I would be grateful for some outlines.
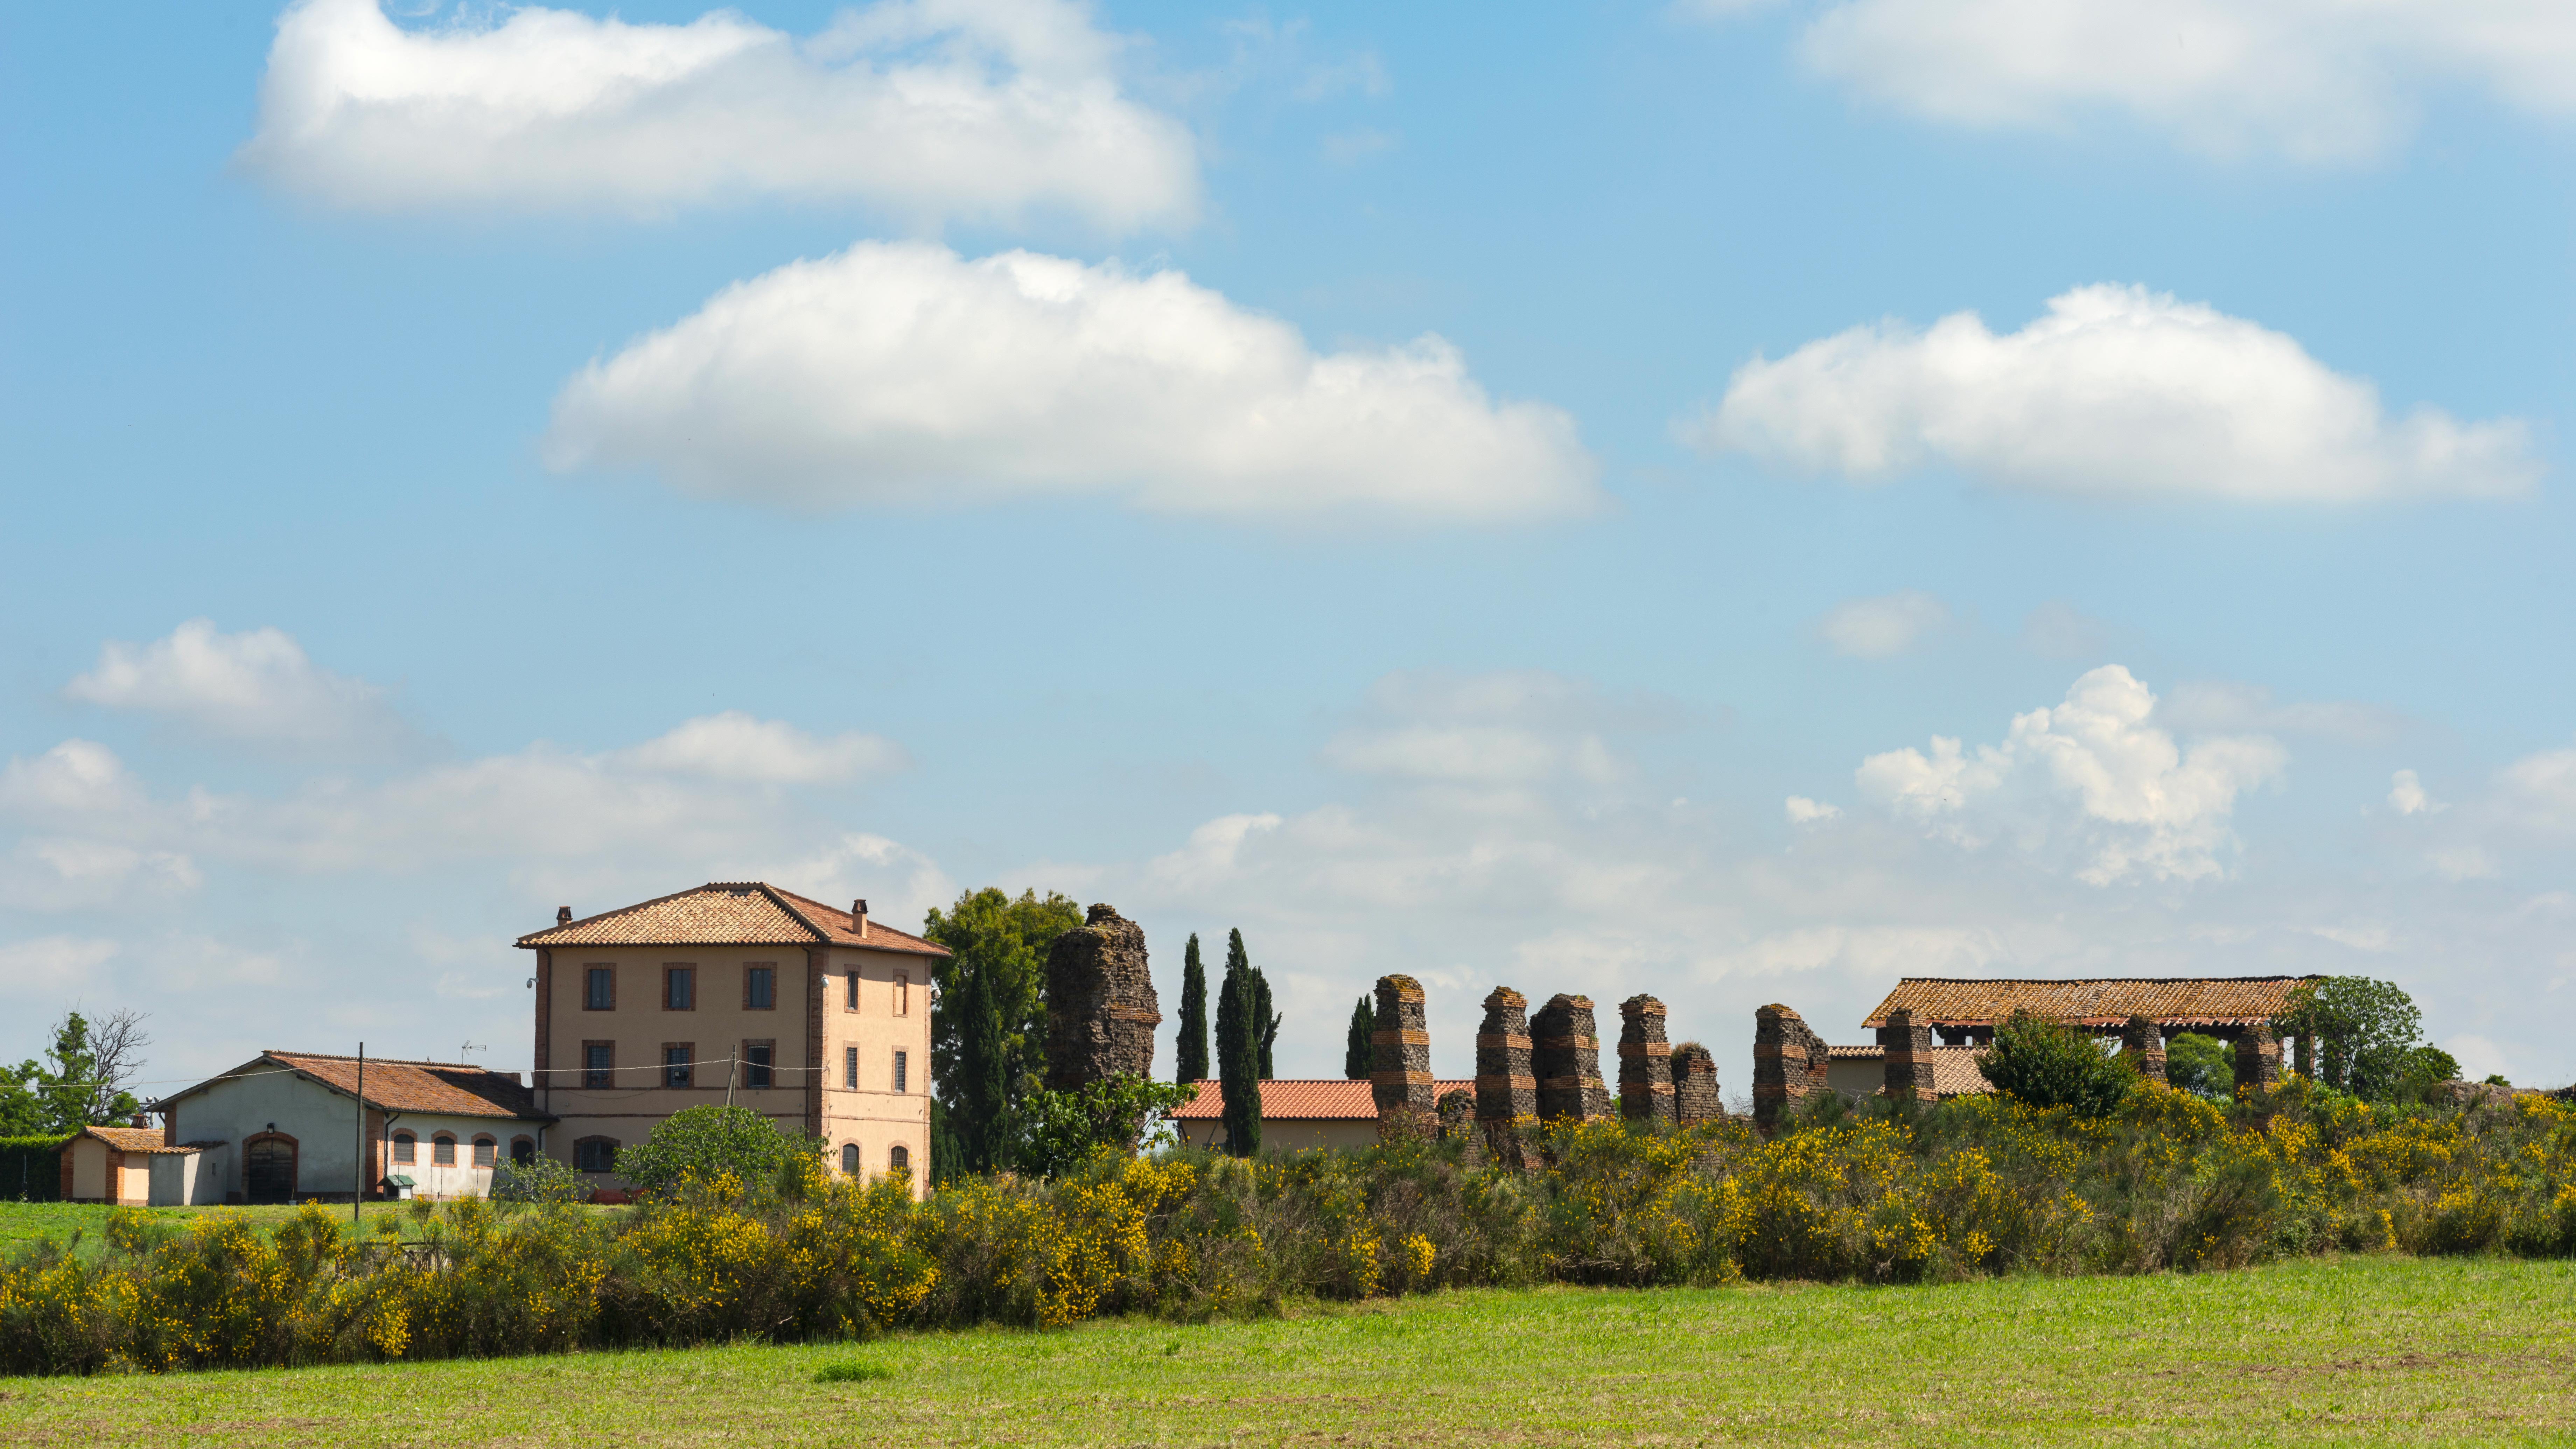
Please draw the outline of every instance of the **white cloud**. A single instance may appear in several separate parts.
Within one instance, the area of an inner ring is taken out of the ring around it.
[[[2464,424],[2429,406],[2389,420],[2371,383],[2327,370],[2287,335],[2140,287],[2095,284],[2051,298],[2047,315],[2000,337],[1971,312],[1954,313],[1921,332],[1894,320],[1807,344],[1777,363],[1758,357],[1738,370],[1718,407],[1678,425],[1684,439],[1709,452],[1740,451],[1776,468],[1870,480],[1942,463],[1999,486],[2084,496],[2203,496],[2255,501],[2336,502],[2415,495],[2507,496],[2528,492],[2540,472],[2522,424],[2512,418]]]
[[[2576,748],[2535,753],[2514,762],[2502,772],[2499,781],[2503,807],[2507,814],[2528,826],[2548,832],[2576,832]]]
[[[2156,697],[2124,668],[2114,665],[2092,670],[2074,681],[2062,704],[2015,716],[2003,744],[1966,751],[1958,739],[1934,737],[1929,755],[1910,747],[1871,756],[1854,773],[1860,791],[1896,815],[1931,825],[1940,833],[1971,847],[2003,836],[2029,847],[2069,834],[2085,858],[2077,878],[2101,885],[2135,874],[2188,880],[2220,874],[2220,855],[2235,844],[2229,821],[2237,795],[2276,776],[2286,760],[2278,745],[2259,736],[2203,738],[2187,752],[2152,722]]]
[[[1919,590],[1904,590],[1890,595],[1846,601],[1825,614],[1816,627],[1836,653],[1855,658],[1882,659],[1902,653],[1951,622],[1952,612],[1939,598]]]
[[[92,741],[71,738],[34,758],[12,757],[0,773],[0,812],[27,818],[78,818],[128,810],[142,803],[143,787],[110,748]]]
[[[2395,712],[2382,707],[2347,701],[2280,702],[2269,687],[2226,681],[2188,681],[2174,687],[2158,704],[2157,721],[2172,728],[2192,732],[2237,731],[2315,735],[2356,743],[2381,743],[2397,734],[2403,721]]]
[[[761,721],[742,711],[729,711],[688,721],[661,737],[619,753],[621,762],[640,770],[756,784],[829,784],[904,769],[910,762],[899,744],[880,736],[852,731],[820,739],[782,721]]]
[[[2274,153],[2309,162],[2347,162],[2373,156],[2409,130],[2424,95],[2456,84],[2474,88],[2517,110],[2551,118],[2576,113],[2576,12],[2556,0],[2033,0],[1826,0],[1813,6],[1798,49],[1812,71],[1883,103],[1938,121],[1978,128],[2065,130],[2098,114],[2122,115],[2204,154]],[[1763,0],[1704,0],[1684,8],[1714,18],[1760,8]]]
[[[545,453],[554,468],[648,468],[689,492],[804,508],[965,503],[1011,497],[1107,496],[1147,510],[1222,515],[1375,515],[1449,521],[1502,520],[1578,512],[1593,505],[1595,466],[1563,411],[1537,403],[1492,404],[1453,346],[1432,335],[1395,349],[1314,354],[1289,324],[1245,310],[1173,271],[1147,275],[1017,251],[970,262],[933,245],[864,243],[823,261],[800,261],[722,291],[694,315],[584,369],[558,395]]]
[[[2393,773],[2387,802],[2398,814],[2408,816],[2442,811],[2448,807],[2431,799],[2414,769],[2401,769]]]
[[[169,636],[141,645],[109,640],[92,670],[70,681],[65,696],[105,707],[160,713],[232,739],[291,746],[321,746],[380,743],[406,733],[382,687],[314,665],[296,639],[272,626],[226,635],[206,618],[183,622]]]
[[[45,1000],[79,997],[94,982],[99,969],[119,953],[117,941],[66,935],[49,936],[0,944],[0,992],[12,997]]]
[[[1793,824],[1809,824],[1837,818],[1842,814],[1840,807],[1800,796],[1788,796],[1785,805],[1786,819]]]
[[[2435,873],[2444,879],[2455,882],[2493,878],[2501,873],[2500,863],[2494,854],[2486,848],[2473,845],[2461,845],[2440,848],[2430,852],[2426,858]]]
[[[848,15],[804,43],[724,9],[685,25],[634,24],[532,5],[489,25],[468,16],[422,30],[400,29],[370,0],[303,0],[282,14],[261,93],[260,126],[240,160],[281,187],[339,206],[384,211],[454,207],[654,213],[763,196],[866,203],[925,226],[951,218],[1009,222],[1036,210],[1068,211],[1110,230],[1189,222],[1199,205],[1195,143],[1182,125],[1123,96],[1114,73],[1120,41],[1095,29],[1086,7],[1049,0],[893,0]]]

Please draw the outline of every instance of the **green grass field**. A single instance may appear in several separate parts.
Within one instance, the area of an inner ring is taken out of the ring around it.
[[[111,1208],[93,1204],[0,1202],[0,1251],[18,1243],[43,1238],[68,1239],[77,1229],[89,1244],[96,1244]],[[132,1209],[150,1217],[180,1221],[210,1212],[232,1212],[260,1223],[282,1222],[297,1210],[292,1205],[265,1205],[256,1207],[228,1207]],[[399,1204],[364,1204],[367,1215],[402,1211]],[[343,1202],[330,1210],[346,1222],[350,1208]]]
[[[81,1380],[0,1380],[0,1444],[656,1445],[1405,1443],[1422,1444],[1941,1443],[2576,1443],[2576,1264],[2369,1257],[2192,1276],[1993,1281],[1953,1287],[1479,1291],[1302,1311],[1283,1321],[1191,1327],[1117,1320],[1055,1332],[928,1333],[847,1347],[754,1347],[414,1365]]]

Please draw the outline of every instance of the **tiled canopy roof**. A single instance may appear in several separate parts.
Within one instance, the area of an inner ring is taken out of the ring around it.
[[[1942,1096],[1986,1094],[1992,1091],[1991,1085],[1983,1076],[1974,1059],[1983,1048],[1971,1046],[1937,1046],[1929,1049],[1928,1058],[1934,1067],[1934,1090]],[[1830,1057],[1835,1060],[1884,1061],[1884,1048],[1875,1045],[1857,1046],[1829,1046]]]
[[[498,1072],[472,1065],[370,1058],[365,1061],[365,1101],[383,1111],[510,1119],[553,1120],[534,1106],[533,1095],[515,1073]],[[354,1057],[268,1051],[261,1058],[153,1104],[161,1108],[230,1078],[287,1069],[348,1096],[357,1096],[358,1063]]]
[[[1375,1120],[1379,1117],[1369,1081],[1342,1079],[1266,1079],[1259,1083],[1264,1121]],[[1170,1114],[1176,1120],[1214,1120],[1222,1117],[1222,1098],[1218,1082],[1201,1079],[1196,1097]],[[1446,1080],[1434,1082],[1434,1101],[1454,1090],[1474,1091],[1473,1080]]]
[[[98,1138],[119,1151],[131,1154],[182,1154],[192,1149],[164,1145],[164,1133],[160,1129],[105,1126],[89,1126],[79,1135]]]
[[[2247,1024],[2276,1019],[2287,1011],[2290,991],[2313,978],[2280,976],[2225,978],[2109,978],[2050,980],[1905,978],[1861,1024],[1869,1029],[1883,1025],[1894,1010],[1911,1008],[1920,1024],[1932,1025],[1993,1025],[2022,1009],[2052,1019],[2097,1026],[2116,1026],[2137,1014],[2163,1025]]]
[[[871,915],[862,940],[852,914],[761,882],[710,884],[522,936],[519,947],[735,945],[844,945],[911,954],[947,956],[947,949],[889,926]]]

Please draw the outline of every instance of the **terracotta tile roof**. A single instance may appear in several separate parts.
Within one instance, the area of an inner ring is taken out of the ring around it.
[[[555,1120],[535,1107],[533,1095],[517,1075],[470,1065],[369,1057],[365,1063],[365,1101],[384,1111],[542,1121]],[[291,1070],[346,1095],[357,1096],[358,1061],[351,1056],[269,1051],[256,1060],[152,1104],[156,1110],[231,1078],[282,1069]]]
[[[78,1135],[100,1139],[113,1148],[129,1154],[180,1154],[192,1149],[166,1146],[162,1129],[106,1126],[89,1126]]]
[[[1930,1049],[1929,1056],[1934,1068],[1934,1088],[1940,1096],[1988,1094],[1993,1089],[1977,1066],[1975,1058],[1983,1048],[1972,1046],[1937,1046]],[[1828,1046],[1831,1060],[1883,1061],[1884,1049],[1875,1045]]]
[[[1342,1079],[1264,1079],[1260,1084],[1264,1121],[1376,1120],[1378,1115],[1369,1081]],[[1214,1120],[1222,1117],[1222,1097],[1217,1081],[1203,1080],[1197,1083],[1198,1096],[1172,1113],[1174,1120]],[[1474,1091],[1473,1080],[1441,1080],[1434,1083],[1434,1101],[1454,1090]]]
[[[528,949],[568,946],[788,945],[859,945],[892,952],[938,956],[950,955],[947,949],[869,917],[864,940],[857,934],[852,914],[761,882],[712,883],[520,937],[516,945]]]
[[[2275,1019],[2286,1011],[2289,992],[2312,977],[2279,976],[2226,978],[2105,978],[2054,980],[1904,978],[1861,1024],[1867,1029],[1883,1025],[1891,1012],[1909,1007],[1924,1025],[1991,1025],[2022,1008],[2050,1018],[2089,1025],[2117,1026],[2136,1013],[2164,1025],[2242,1024]]]

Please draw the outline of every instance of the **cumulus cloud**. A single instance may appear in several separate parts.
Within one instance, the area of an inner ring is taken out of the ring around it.
[[[1837,818],[1843,813],[1838,806],[1800,796],[1791,795],[1785,802],[1786,819],[1793,824],[1810,824]]]
[[[1873,481],[1939,463],[1998,486],[2081,496],[2201,496],[2253,501],[2326,503],[2421,495],[2509,496],[2529,491],[2540,472],[2522,423],[2510,418],[2465,424],[2430,406],[2390,419],[2370,382],[2329,371],[2288,335],[2141,287],[2095,284],[2051,298],[2047,314],[2019,331],[1997,336],[1975,313],[1953,313],[1924,332],[1892,320],[1809,343],[1777,362],[1758,357],[1738,369],[1719,405],[1679,425],[1683,439],[1708,452],[1740,452],[1781,470]]]
[[[1567,413],[1539,403],[1492,403],[1453,346],[1433,335],[1398,348],[1314,354],[1291,325],[1243,309],[1175,271],[1148,275],[1018,251],[971,261],[935,245],[866,243],[821,261],[800,261],[722,291],[694,315],[584,369],[559,394],[544,451],[551,466],[649,469],[689,492],[807,509],[976,502],[1015,497],[1102,496],[1152,511],[1228,515],[1366,515],[1448,521],[1508,520],[1581,511],[1595,503],[1594,468]]]
[[[1008,222],[1035,210],[1062,210],[1113,230],[1188,222],[1199,204],[1195,144],[1183,126],[1121,94],[1114,67],[1121,42],[1095,28],[1087,8],[1054,0],[894,0],[852,13],[804,42],[722,9],[684,25],[636,24],[536,6],[506,10],[496,25],[471,12],[422,30],[395,26],[373,0],[302,0],[282,14],[261,92],[259,128],[240,161],[279,186],[335,205],[383,212],[437,208],[586,209],[648,214],[757,197],[862,202],[926,225],[952,218]]]
[[[2186,732],[2241,731],[2313,735],[2357,743],[2380,743],[2396,736],[2403,722],[2399,715],[2383,707],[2348,701],[2279,701],[2269,687],[2228,681],[2190,681],[2176,686],[2158,703],[2158,722]]]
[[[1884,596],[1846,601],[1825,614],[1816,628],[1834,652],[1854,658],[1881,659],[1901,654],[1952,622],[1951,610],[1940,599],[1920,590],[1908,590]]]
[[[114,940],[58,934],[0,944],[0,992],[15,997],[43,999],[78,996],[95,981],[97,971],[119,954],[119,945]]]
[[[2388,805],[2399,814],[2408,816],[2441,811],[2447,807],[2432,800],[2422,784],[2416,771],[2402,768],[2392,775],[2391,787],[2387,797]]]
[[[832,784],[905,768],[910,760],[898,744],[881,736],[851,731],[822,739],[781,721],[763,721],[738,710],[689,720],[664,736],[622,752],[621,760],[637,769],[757,784]]]
[[[108,707],[156,713],[235,740],[301,747],[381,743],[406,733],[383,687],[317,666],[293,637],[271,626],[227,635],[203,618],[182,623],[167,637],[141,645],[109,640],[92,670],[73,679],[65,690],[67,698]]]
[[[2512,763],[2501,773],[2499,781],[2501,804],[2505,813],[2523,825],[2547,832],[2576,832],[2576,748],[2535,753]]]
[[[2423,96],[2462,83],[2512,108],[2545,118],[2576,114],[2576,14],[2558,0],[2382,0],[2362,6],[2335,0],[1826,0],[1809,6],[1799,46],[1804,64],[1820,75],[1903,111],[1964,127],[2064,130],[2096,115],[2120,115],[2211,156],[2273,153],[2308,162],[2348,162],[2373,156],[2409,130]],[[1701,0],[1684,8],[1715,18],[1763,7],[1763,0]]]
[[[1977,847],[2002,837],[2032,847],[2070,835],[2081,858],[2078,879],[2104,885],[2134,875],[2190,880],[2220,874],[2222,854],[2235,845],[2230,819],[2237,795],[2277,776],[2286,759],[2278,744],[2257,735],[2202,738],[2187,752],[2152,722],[2156,697],[2122,666],[2092,670],[2075,681],[2061,704],[2016,715],[2002,744],[1967,750],[1957,738],[1933,737],[1929,753],[1909,747],[1868,757],[1854,774],[1861,792],[1900,818],[1920,822],[1963,844]]]

